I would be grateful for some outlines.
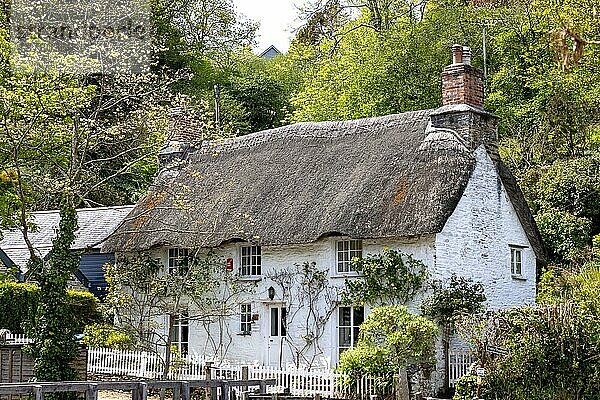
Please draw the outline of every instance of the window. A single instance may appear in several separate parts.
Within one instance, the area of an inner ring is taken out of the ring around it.
[[[338,322],[338,342],[339,354],[348,349],[355,346],[358,340],[359,328],[364,320],[364,307],[339,307]]]
[[[511,254],[511,260],[510,264],[511,268],[511,274],[517,276],[521,276],[522,274],[522,249],[520,248],[512,247],[510,248]]]
[[[173,328],[171,342],[172,346],[175,346],[181,355],[187,355],[189,348],[189,321],[187,312],[182,312],[181,314],[172,316],[173,320]]]
[[[362,258],[362,240],[344,240],[337,242],[337,250],[336,255],[337,267],[337,271],[342,273],[356,271],[352,266],[351,261],[354,257]]]
[[[282,337],[287,335],[286,322],[287,315],[287,311],[285,307],[274,306],[270,308],[270,336],[282,336]]]
[[[241,272],[240,270],[242,276],[257,276],[261,275],[261,246],[242,246],[241,249]]]
[[[241,307],[241,325],[240,329],[243,334],[250,334],[251,330],[252,319],[251,310],[251,304],[242,304]]]
[[[188,272],[189,268],[189,262],[190,258],[188,249],[174,248],[169,249],[168,263],[168,270],[169,274],[177,274],[184,275]]]

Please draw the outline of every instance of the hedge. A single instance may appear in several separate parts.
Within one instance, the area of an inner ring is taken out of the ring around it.
[[[0,282],[0,329],[7,329],[14,333],[24,333],[23,327],[26,322],[31,321],[37,308],[37,304],[39,296],[39,287],[33,284],[26,283],[4,282]],[[71,306],[71,313],[64,318],[72,320],[78,331],[83,332],[84,326],[100,321],[102,316],[99,302],[91,293],[68,290],[68,301]]]

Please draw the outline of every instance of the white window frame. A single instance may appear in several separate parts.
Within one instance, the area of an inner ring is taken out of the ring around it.
[[[167,272],[170,274],[174,274],[185,275],[189,271],[190,261],[190,253],[189,249],[185,248],[169,248],[168,251]]]
[[[251,303],[245,303],[240,305],[240,330],[241,334],[246,335],[250,335],[252,326],[252,308]]]
[[[181,355],[187,355],[189,351],[189,335],[190,331],[189,322],[189,317],[187,311],[185,311],[179,314],[171,316],[171,318],[174,318],[173,325],[173,336],[171,339],[171,345],[176,347],[178,351]]]
[[[245,277],[258,277],[262,276],[262,251],[261,246],[255,245],[248,245],[246,246],[240,246],[239,252],[240,258],[240,264],[239,272],[240,276]],[[246,254],[246,252],[250,252]]]
[[[356,270],[352,268],[352,259],[355,257],[362,258],[363,250],[363,241],[360,239],[344,239],[335,241],[335,270],[336,274],[357,274]]]
[[[337,313],[337,340],[338,358],[342,352],[348,349],[355,347],[358,340],[358,333],[360,324],[365,321],[365,307],[363,306],[358,307],[352,306],[339,306]],[[350,329],[350,341],[349,346],[341,346],[342,333],[342,329]],[[342,320],[341,315],[342,313],[342,309],[350,309],[350,325],[342,325]],[[362,309],[362,321],[358,322],[358,325],[355,319],[355,309]]]
[[[510,272],[512,277],[519,278],[523,278],[524,253],[525,247],[513,245],[509,245],[510,254],[509,263]]]

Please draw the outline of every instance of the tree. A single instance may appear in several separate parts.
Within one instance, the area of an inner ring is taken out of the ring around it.
[[[405,306],[395,305],[397,306],[383,306],[374,308],[360,327],[360,334],[357,346],[342,353],[337,369],[349,375],[350,382],[355,381],[365,374],[385,377],[379,384],[379,390],[384,390],[393,386],[393,376],[410,363],[419,364],[426,364],[431,363],[433,359],[435,338],[437,334],[437,329],[434,323],[421,316],[410,314]]]
[[[238,313],[244,295],[253,291],[254,283],[241,281],[230,271],[225,269],[225,261],[211,253],[206,254],[198,250],[194,250],[186,256],[181,256],[176,267],[170,270],[148,253],[124,255],[118,259],[116,265],[108,266],[106,274],[109,287],[108,301],[117,318],[117,326],[135,338],[137,347],[149,351],[154,351],[164,359],[163,378],[168,378],[172,364],[172,346],[175,335],[174,321],[180,317],[201,324],[207,336],[207,351],[212,351],[214,357],[221,359],[225,357],[232,340],[232,333],[228,328],[227,320]],[[168,316],[166,324],[163,319]]]

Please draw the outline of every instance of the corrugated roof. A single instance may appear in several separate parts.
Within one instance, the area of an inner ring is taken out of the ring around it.
[[[72,250],[80,250],[88,248],[99,249],[103,242],[133,208],[133,206],[117,206],[113,207],[87,208],[77,210],[79,228],[76,233],[76,238]],[[35,226],[35,230],[30,232],[29,237],[41,257],[45,257],[50,250],[59,224],[59,210],[51,210],[32,213],[30,220]],[[0,240],[0,247],[13,262],[23,270],[29,258],[29,252],[20,231],[16,229],[2,231],[2,240]]]

